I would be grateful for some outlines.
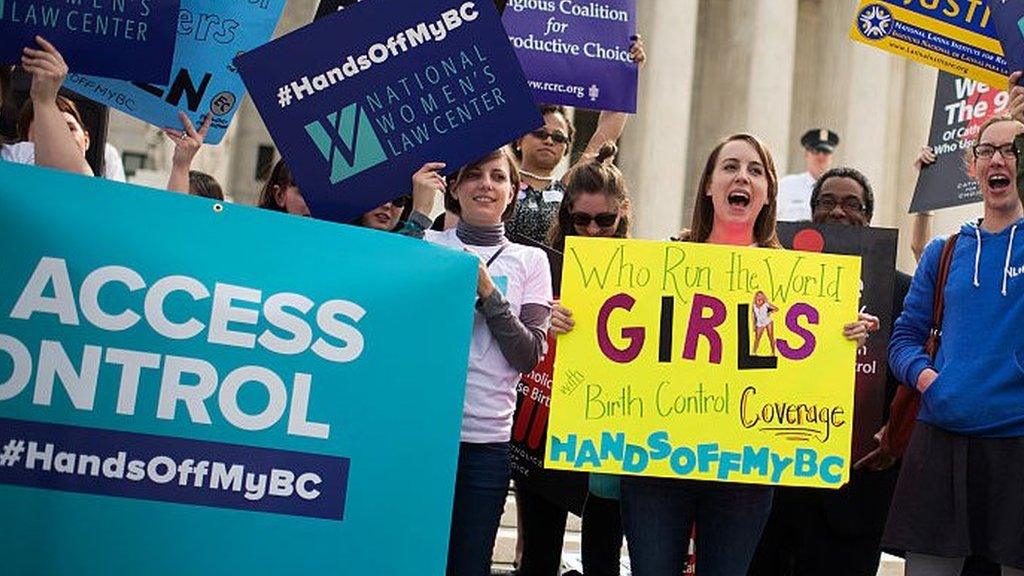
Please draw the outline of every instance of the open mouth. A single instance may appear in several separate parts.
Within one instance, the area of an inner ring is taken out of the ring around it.
[[[1010,180],[1008,176],[1000,174],[989,176],[988,181],[989,190],[998,191],[1007,188],[1010,184]]]
[[[734,191],[729,193],[727,200],[730,206],[738,206],[745,207],[750,204],[750,197],[749,193],[742,191]]]
[[[490,204],[496,202],[496,199],[488,196],[474,196],[473,199],[475,202],[482,203]]]

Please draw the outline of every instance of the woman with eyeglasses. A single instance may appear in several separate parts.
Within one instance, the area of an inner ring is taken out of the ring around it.
[[[617,149],[611,142],[603,145],[594,159],[577,164],[565,176],[566,190],[548,237],[551,247],[563,252],[566,236],[623,238],[627,236],[629,203],[625,180],[613,162]],[[516,483],[516,498],[522,550],[517,572],[518,576],[555,575],[559,570],[568,510],[522,484]],[[590,490],[584,505],[582,520],[582,561],[584,574],[591,576],[617,576],[623,539],[618,498],[618,476],[590,474]],[[552,304],[552,332],[565,333],[573,328],[572,314],[555,300]]]
[[[917,421],[904,457],[883,540],[883,547],[906,552],[906,575],[958,575],[967,556],[978,555],[1001,565],[1003,575],[1024,575],[1024,358],[1024,212],[1019,195],[1020,146],[1024,135],[1024,88],[1017,86],[1021,71],[1010,76],[1010,116],[993,117],[982,125],[968,159],[983,198],[983,218],[963,225],[957,237],[934,239],[924,251],[890,342],[889,361],[895,375],[922,394]],[[925,349],[932,330],[934,292],[940,261],[947,242],[955,241],[943,290],[944,306],[937,350],[933,357]]]
[[[509,233],[540,243],[545,243],[565,191],[565,178],[557,178],[554,173],[562,158],[570,154],[575,131],[564,106],[546,105],[539,106],[545,125],[526,134],[512,143],[513,152],[518,160],[522,181],[518,195],[516,211],[508,226]],[[625,113],[604,111],[600,114],[595,132],[577,163],[588,162],[594,158],[603,144],[610,141],[615,142],[621,135],[628,117]],[[646,60],[642,38],[639,34],[631,39],[630,56],[633,61],[641,68]]]

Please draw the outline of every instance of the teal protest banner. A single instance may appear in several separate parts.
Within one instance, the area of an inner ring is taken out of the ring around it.
[[[24,166],[0,163],[0,510],[0,551],[4,575],[183,574],[442,574],[445,563],[477,271],[474,258],[413,239]]]

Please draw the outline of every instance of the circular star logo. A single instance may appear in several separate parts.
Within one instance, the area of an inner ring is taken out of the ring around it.
[[[872,4],[863,8],[858,15],[858,29],[863,36],[870,40],[878,40],[887,36],[891,33],[893,25],[893,18],[891,13],[886,7],[876,4]]]

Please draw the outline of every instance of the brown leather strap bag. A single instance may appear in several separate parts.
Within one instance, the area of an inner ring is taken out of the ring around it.
[[[883,430],[879,440],[881,448],[894,458],[900,458],[906,449],[917,417],[921,396],[919,392],[909,386],[900,385],[890,406],[889,421]],[[941,341],[941,330],[944,306],[944,288],[949,272],[953,252],[959,233],[954,233],[947,239],[941,255],[934,290],[932,320],[932,326],[924,345],[925,352],[934,360]],[[915,387],[917,383],[908,383]]]

